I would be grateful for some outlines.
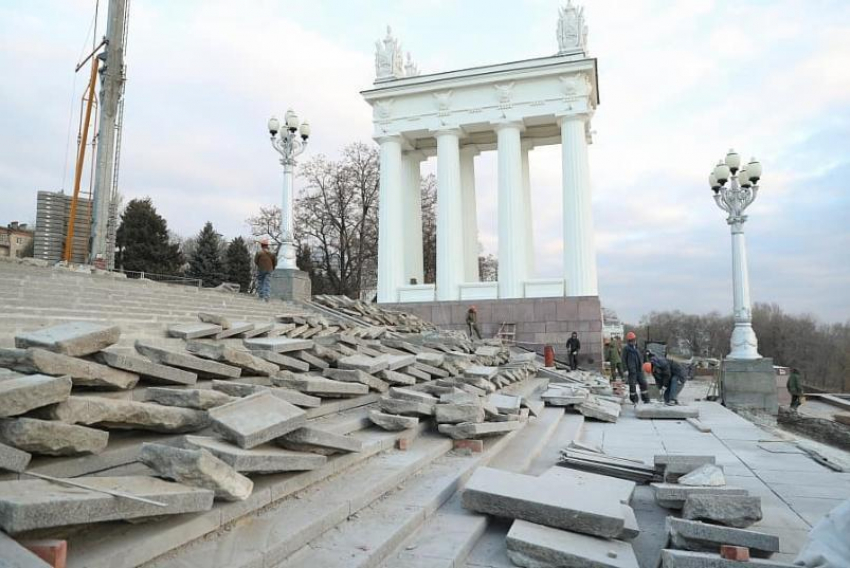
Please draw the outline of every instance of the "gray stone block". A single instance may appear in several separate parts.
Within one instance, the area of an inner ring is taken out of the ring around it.
[[[633,481],[613,477],[560,466],[553,466],[540,475],[541,479],[551,477],[565,484],[573,484],[578,487],[591,488],[599,487],[601,483],[606,486],[606,495],[610,495],[622,503],[629,504],[637,484]]]
[[[145,391],[145,400],[149,402],[155,402],[163,405],[189,408],[205,410],[231,402],[235,399],[234,398],[222,392],[210,389],[181,389],[162,387],[148,387]]]
[[[0,482],[0,528],[10,534],[37,529],[90,523],[205,511],[212,507],[214,495],[212,491],[193,487],[144,476],[127,476],[123,477],[78,477],[75,481],[97,488],[120,491],[164,503],[166,508],[133,500],[119,498],[95,491],[75,488],[42,480],[20,480]]]
[[[412,376],[399,372],[387,369],[378,372],[377,377],[391,385],[414,385],[416,382],[416,378]]]
[[[270,444],[263,444],[250,449],[241,448],[229,442],[215,438],[196,436],[186,436],[184,444],[190,447],[207,450],[239,472],[257,474],[264,474],[295,471],[306,471],[316,469],[323,466],[327,461],[326,456],[310,453],[289,451]]]
[[[669,546],[676,549],[681,549],[694,551],[719,553],[720,546],[724,544],[749,548],[751,556],[762,557],[766,558],[780,550],[779,537],[757,531],[735,528],[671,517],[667,517],[666,526],[669,537]]]
[[[652,403],[650,404],[642,404],[635,407],[635,416],[640,419],[661,419],[684,420],[688,418],[699,418],[699,409],[694,406],[670,406],[660,403]]]
[[[222,331],[222,327],[218,325],[203,323],[189,323],[185,324],[176,324],[168,327],[168,334],[173,337],[178,337],[186,340],[212,336]]]
[[[585,568],[638,568],[638,563],[631,545],[622,541],[610,540],[549,527],[521,520],[514,520],[506,538],[507,553],[512,562],[518,566],[532,568],[578,567]]]
[[[703,495],[720,496],[724,495],[741,496],[748,496],[748,491],[744,489],[729,486],[711,487],[688,486],[671,483],[650,483],[654,490],[657,503],[662,507],[674,509],[681,509],[684,505],[687,498],[692,495]]]
[[[416,360],[415,356],[411,354],[386,354],[381,357],[387,362],[387,371],[395,371],[408,366],[414,364]]]
[[[19,348],[38,347],[70,356],[83,356],[92,354],[118,342],[120,338],[120,329],[116,326],[107,326],[90,322],[71,322],[68,323],[20,334],[15,337],[15,346]]]
[[[739,528],[745,528],[762,519],[761,498],[754,496],[728,495],[696,494],[690,494],[685,501],[682,513],[684,519],[704,521]]]
[[[281,299],[287,301],[309,301],[311,297],[311,281],[309,275],[303,271],[291,269],[277,269],[272,272],[270,280],[270,291],[271,297]]]
[[[589,395],[584,401],[577,406],[577,410],[586,417],[606,422],[617,422],[621,411],[621,408],[619,404],[609,402],[594,395]]]
[[[0,469],[15,472],[20,472],[24,471],[31,458],[30,454],[17,448],[0,443]]]
[[[309,363],[293,357],[267,350],[253,350],[251,351],[254,355],[279,366],[282,370],[297,372],[305,372],[309,371],[310,367]]]
[[[661,551],[661,568],[799,568],[798,565],[776,561],[759,559],[751,559],[745,562],[724,559],[718,555],[709,553],[666,549]]]
[[[138,374],[150,381],[165,384],[194,385],[197,381],[197,374],[165,365],[154,363],[148,360],[111,351],[102,351],[96,355],[97,359],[108,366]]]
[[[484,437],[495,436],[507,433],[522,428],[523,422],[511,420],[507,421],[477,423],[443,424],[438,425],[438,431],[449,436],[454,439],[476,439]]]
[[[0,565],[4,568],[52,568],[52,565],[45,562],[39,557],[13,539],[0,531]]]
[[[271,351],[277,353],[281,353],[311,349],[315,343],[311,340],[296,339],[284,337],[268,337],[266,338],[253,338],[243,340],[243,344],[250,350],[254,350]]]
[[[223,315],[203,312],[199,312],[198,315],[199,320],[204,323],[217,325],[222,329],[229,329],[231,326],[230,320]]]
[[[210,422],[207,412],[188,408],[164,406],[152,403],[97,397],[80,397],[72,396],[65,401],[37,411],[40,417],[72,424],[97,425],[112,429],[136,429],[167,433],[182,433],[193,432],[207,427]]]
[[[70,376],[75,386],[93,387],[111,389],[132,389],[139,380],[139,375],[82,359],[71,357],[39,348],[17,349],[6,349],[0,348],[0,367],[4,367],[24,373],[37,373],[55,376]]]
[[[615,499],[598,498],[605,492],[604,486],[599,486],[597,491],[581,491],[571,485],[560,483],[554,478],[541,478],[479,466],[468,480],[462,496],[463,507],[473,511],[503,517],[523,520],[549,527],[609,538],[617,537],[624,529],[624,521],[621,503]]]
[[[143,443],[139,457],[139,461],[156,471],[159,476],[188,485],[213,490],[216,498],[228,501],[236,501],[248,499],[253,489],[253,482],[205,449],[184,449],[156,443]]]
[[[177,367],[195,372],[200,376],[214,378],[238,378],[241,374],[241,368],[197,357],[184,353],[175,352],[140,341],[135,341],[135,347],[137,351],[155,363]]]
[[[68,456],[100,453],[106,448],[109,436],[108,432],[96,429],[62,423],[31,418],[0,419],[0,441],[23,451],[41,455],[60,456]]]
[[[311,446],[346,452],[358,452],[362,451],[363,445],[363,441],[353,437],[338,434],[311,427],[302,427],[285,435],[277,440],[278,443],[288,448],[287,444]]]
[[[275,385],[296,390],[300,392],[315,395],[323,398],[332,397],[350,397],[368,394],[369,390],[367,386],[360,383],[351,383],[333,380],[322,377],[303,375],[294,375],[290,373],[282,372],[276,377],[272,377],[272,381]]]
[[[426,403],[394,398],[387,398],[385,397],[379,400],[379,406],[382,411],[392,414],[430,416],[434,416],[434,404]]]
[[[276,374],[279,370],[278,366],[264,359],[255,356],[252,352],[245,350],[238,350],[221,343],[210,343],[199,341],[189,341],[186,345],[186,350],[196,356],[238,367],[255,375],[262,375],[271,376]]]
[[[389,391],[390,398],[405,400],[427,404],[435,404],[438,402],[437,398],[425,392],[411,389],[396,387],[392,387]]]
[[[478,403],[464,404],[437,404],[435,407],[435,419],[438,424],[479,423],[484,422],[485,414],[483,406]]]
[[[246,339],[255,337],[266,334],[273,331],[275,326],[274,323],[267,323],[263,324],[255,324],[251,330],[245,331],[241,333],[241,336]]]
[[[631,506],[621,503],[621,508],[623,513],[624,523],[623,531],[616,537],[621,540],[631,540],[637,538],[640,534],[640,530],[634,511]]]
[[[773,366],[773,360],[768,357],[755,360],[746,360],[726,359],[723,363],[723,376],[722,395],[725,405],[730,408],[747,408],[765,411],[776,416],[778,412],[778,399],[775,372]]]
[[[231,323],[231,327],[227,329],[223,329],[214,336],[218,340],[249,332],[254,329],[254,324],[246,321],[235,321]]]
[[[375,358],[362,355],[352,355],[341,359],[336,363],[340,369],[354,369],[363,371],[370,374],[373,374],[388,368],[388,362],[383,359]]]
[[[384,413],[377,410],[369,410],[369,419],[376,425],[386,430],[393,431],[399,431],[416,427],[419,422],[419,418]]]
[[[675,481],[680,476],[689,473],[703,465],[708,464],[715,464],[715,456],[711,455],[686,455],[665,454],[654,456],[654,462],[656,469],[662,470],[668,480]]]
[[[495,407],[500,413],[507,414],[518,414],[521,406],[521,397],[495,393],[488,396],[487,401]]]
[[[213,421],[214,430],[243,448],[250,448],[284,435],[302,426],[306,421],[305,411],[267,392],[261,392],[210,410],[209,414]]]
[[[387,392],[389,385],[381,380],[363,371],[354,369],[343,369],[325,368],[322,375],[328,378],[344,382],[353,382],[363,384],[373,390],[380,392]]]
[[[0,417],[7,417],[20,415],[37,408],[66,400],[70,394],[73,383],[69,377],[56,377],[44,375],[24,375],[0,381]]]
[[[704,464],[698,468],[684,475],[677,480],[680,485],[707,486],[722,486],[726,485],[726,479],[722,467],[711,464]]]
[[[249,396],[258,392],[267,391],[280,398],[290,403],[303,408],[313,408],[321,406],[321,399],[295,390],[281,387],[273,387],[239,382],[214,380],[211,385],[213,389],[235,397],[244,397]]]
[[[312,369],[321,370],[327,369],[330,365],[327,361],[319,357],[308,351],[303,350],[293,353],[293,356],[309,364]]]

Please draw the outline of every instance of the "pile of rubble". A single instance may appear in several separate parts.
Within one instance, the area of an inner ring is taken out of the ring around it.
[[[399,333],[418,333],[436,329],[433,324],[415,315],[395,310],[386,309],[374,304],[352,299],[346,296],[336,295],[317,295],[312,297],[312,302],[339,313],[352,317],[369,325],[388,328]]]

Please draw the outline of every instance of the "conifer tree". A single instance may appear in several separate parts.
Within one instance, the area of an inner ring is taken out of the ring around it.
[[[121,222],[117,231],[116,242],[119,249],[116,264],[125,270],[168,275],[177,275],[184,261],[179,249],[179,244],[170,241],[166,220],[158,214],[150,198],[130,200],[121,216]]]
[[[227,247],[224,260],[225,276],[225,281],[239,284],[240,288],[240,292],[244,293],[248,292],[251,280],[251,256],[247,245],[245,241],[242,237],[237,237],[232,240]]]
[[[203,287],[215,287],[222,283],[224,275],[224,268],[221,256],[222,242],[221,235],[215,231],[211,222],[207,222],[196,238],[195,248],[189,259],[189,266],[187,272],[188,277],[201,279]]]

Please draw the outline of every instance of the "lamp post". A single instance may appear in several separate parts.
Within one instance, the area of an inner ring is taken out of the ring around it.
[[[296,252],[293,229],[293,173],[296,157],[304,151],[311,131],[309,123],[305,121],[299,125],[299,118],[290,108],[286,113],[283,125],[275,116],[268,120],[268,129],[270,133],[272,146],[281,156],[280,162],[284,168],[280,231],[282,240],[277,262],[276,269],[288,269],[297,270],[296,259]]]
[[[716,204],[728,214],[727,221],[731,228],[732,242],[734,327],[731,337],[731,350],[728,359],[748,360],[761,359],[758,349],[758,341],[751,324],[752,316],[745,242],[743,226],[748,217],[743,213],[757,196],[762,171],[761,164],[754,158],[742,169],[740,157],[734,150],[730,150],[723,161],[718,162],[708,179]]]

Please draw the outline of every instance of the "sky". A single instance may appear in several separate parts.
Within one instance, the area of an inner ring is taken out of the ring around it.
[[[850,321],[850,1],[837,0],[585,0],[589,54],[598,59],[600,105],[593,120],[594,140],[590,153],[601,300],[630,323],[652,310],[731,311],[731,243],[725,216],[713,202],[706,176],[730,147],[762,161],[764,172],[759,197],[747,212],[746,231],[753,301],[780,304],[787,312],[812,314],[826,323]],[[389,24],[424,74],[556,54],[557,0],[312,0],[308,2],[253,0],[132,0],[127,49],[127,86],[119,187],[126,200],[149,195],[171,229],[184,237],[196,234],[208,219],[227,238],[250,234],[244,219],[280,199],[281,169],[267,138],[266,120],[291,108],[312,124],[313,135],[304,158],[322,154],[334,158],[347,143],[371,140],[371,109],[359,96],[374,80],[374,45]],[[91,46],[96,0],[7,0],[0,4],[0,118],[0,223],[34,221],[37,190],[72,190],[73,157],[85,71],[75,76],[74,67]],[[537,277],[562,275],[560,148],[550,145],[530,153]],[[497,253],[495,152],[486,152],[475,161],[480,240],[484,253]],[[105,32],[106,0],[101,0],[97,38]],[[434,171],[433,158],[422,171]]]

